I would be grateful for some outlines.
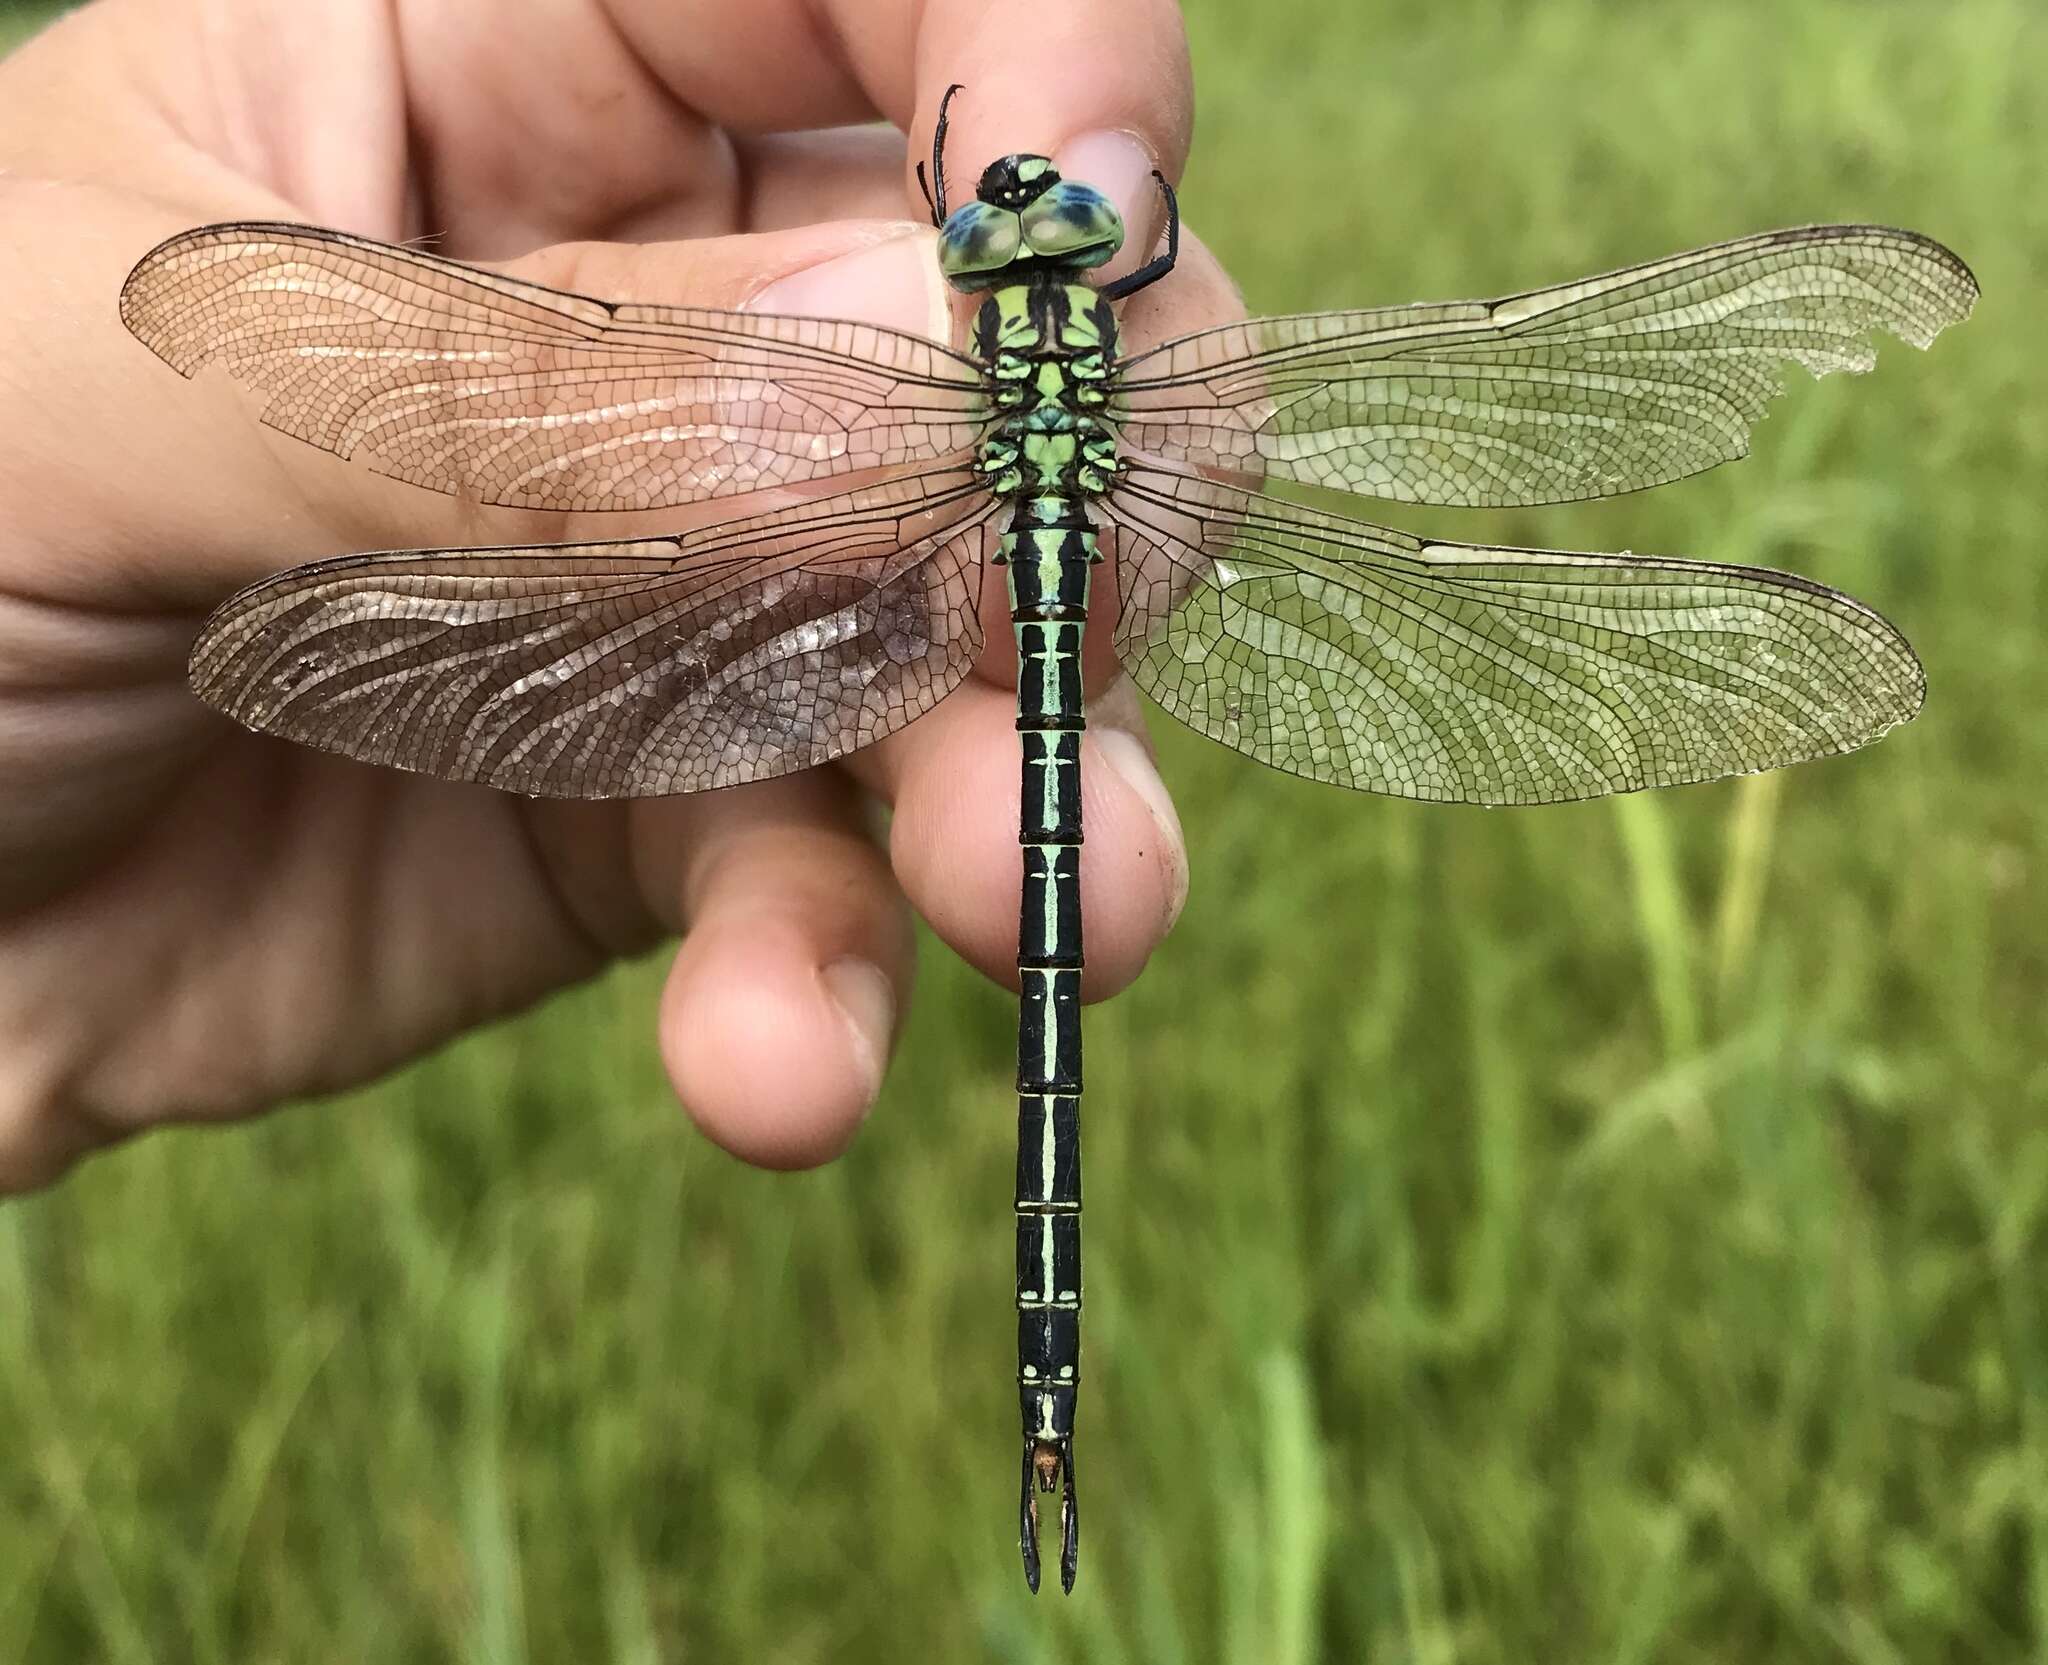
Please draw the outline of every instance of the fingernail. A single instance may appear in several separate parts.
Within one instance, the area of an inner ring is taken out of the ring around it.
[[[1188,865],[1182,829],[1170,795],[1145,745],[1134,733],[1122,728],[1096,728],[1089,730],[1102,761],[1143,801],[1156,825],[1160,839],[1160,853],[1168,878],[1169,898],[1161,934],[1170,932],[1182,912],[1189,891]]]
[[[939,273],[928,228],[907,221],[883,240],[775,280],[747,300],[746,310],[819,318],[848,318],[881,325],[933,339],[948,340],[952,324],[947,288]]]
[[[870,1109],[880,1089],[887,1064],[895,1019],[896,1004],[893,987],[883,972],[871,962],[845,957],[826,966],[820,975],[827,992],[845,1018],[854,1043],[855,1060],[863,1081],[865,1106]]]
[[[1144,262],[1163,227],[1160,217],[1161,204],[1157,185],[1151,176],[1156,162],[1134,135],[1126,131],[1102,130],[1087,134],[1062,147],[1055,161],[1061,176],[1094,186],[1110,198],[1124,219],[1127,246],[1108,269],[1115,270]]]

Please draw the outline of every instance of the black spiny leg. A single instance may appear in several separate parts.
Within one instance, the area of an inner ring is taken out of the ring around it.
[[[927,183],[926,170],[922,161],[917,165],[916,175],[931,214],[934,227],[941,226],[946,218],[946,191],[943,167],[943,153],[948,124],[948,106],[955,95],[963,89],[960,84],[951,84],[942,96],[934,131],[931,176],[931,183]]]
[[[1179,224],[1176,195],[1172,187],[1158,171],[1154,170],[1152,175],[1164,196],[1168,214],[1166,251],[1139,269],[1114,282],[1103,286],[1100,292],[1107,299],[1120,300],[1146,287],[1171,272],[1177,259]]]

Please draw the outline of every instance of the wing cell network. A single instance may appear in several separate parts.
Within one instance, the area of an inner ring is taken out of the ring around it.
[[[1925,686],[1917,658],[1889,622],[1851,598],[1783,572],[1676,560],[1436,543],[1171,471],[1127,471],[1105,502],[1117,544],[1121,607],[1117,650],[1137,683],[1171,714],[1207,735],[1284,772],[1413,799],[1499,805],[1561,801],[1758,771],[1860,747],[1917,713]]]
[[[1431,304],[1254,319],[1177,338],[1122,364],[1111,415],[1134,450],[1254,481],[1267,476],[1394,500],[1450,506],[1533,505],[1602,497],[1675,480],[1746,454],[1750,432],[1780,389],[1784,366],[1796,363],[1815,375],[1871,368],[1878,329],[1922,347],[1971,311],[1978,289],[1965,263],[1940,244],[1911,232],[1876,226],[1821,226],[1768,233],[1501,300]]]
[[[835,759],[901,728],[932,707],[965,677],[980,651],[983,530],[996,506],[967,471],[905,477],[664,538],[605,543],[397,552],[343,558],[293,569],[239,591],[207,621],[191,654],[191,682],[202,698],[245,726],[360,760],[536,796],[591,799],[676,794],[772,777]]]
[[[658,509],[716,495],[930,461],[969,448],[981,432],[987,403],[977,366],[933,342],[869,324],[595,301],[411,250],[312,227],[254,223],[203,227],[171,238],[141,260],[124,285],[120,312],[130,331],[187,378],[215,363],[256,395],[267,425],[387,475],[486,503],[555,510]]]

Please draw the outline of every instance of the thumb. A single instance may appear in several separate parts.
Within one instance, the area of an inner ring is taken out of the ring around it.
[[[930,226],[907,220],[838,221],[771,232],[656,244],[583,243],[558,245],[495,268],[530,280],[602,298],[857,321],[944,341],[951,326],[949,290],[937,268]]]

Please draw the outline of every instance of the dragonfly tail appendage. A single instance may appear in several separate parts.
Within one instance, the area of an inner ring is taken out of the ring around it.
[[[1060,1454],[1063,1484],[1061,1515],[1061,1580],[1063,1592],[1071,1594],[1078,1567],[1078,1511],[1072,1445],[1069,1439],[1061,1445]]]
[[[1071,1437],[1053,1443],[1027,1438],[1024,1443],[1020,1495],[1020,1546],[1027,1585],[1035,1595],[1042,1581],[1037,1492],[1061,1494],[1060,1521],[1060,1581],[1063,1592],[1071,1594],[1078,1568],[1078,1508]]]
[[[1019,1540],[1026,1582],[1030,1592],[1037,1595],[1041,1582],[1041,1560],[1039,1546],[1038,1504],[1035,1494],[1037,1446],[1028,1436],[1024,1441],[1020,1490]]]

